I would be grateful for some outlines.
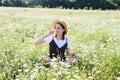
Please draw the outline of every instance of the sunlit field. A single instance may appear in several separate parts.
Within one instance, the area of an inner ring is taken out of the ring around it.
[[[86,10],[80,10],[58,9],[50,9],[28,8],[7,8],[1,7],[0,10],[0,80],[120,80],[120,11],[116,11]],[[62,20],[68,25],[68,33],[66,36],[70,39],[72,46],[71,52],[75,52],[79,55],[79,59],[77,64],[73,65],[66,65],[66,63],[58,61],[52,63],[52,64],[49,68],[45,67],[41,60],[42,56],[50,54],[49,53],[49,46],[48,44],[44,44],[37,47],[33,43],[40,37],[41,37],[49,31],[52,27],[52,22],[57,19]]]

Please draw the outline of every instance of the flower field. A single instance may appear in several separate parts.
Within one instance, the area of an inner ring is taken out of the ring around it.
[[[16,8],[4,7],[0,7],[0,80],[120,80],[120,11],[114,10],[108,10],[104,11],[100,10],[80,10],[58,9],[51,9],[29,8]],[[57,19],[62,20],[68,25],[68,32],[67,37],[70,39],[72,46],[71,52],[75,52],[79,55],[79,59],[77,64],[73,65],[67,65],[66,63],[59,61],[53,61],[51,64],[50,68],[44,66],[44,65],[41,60],[42,56],[50,54],[49,53],[49,48],[48,44],[44,44],[37,47],[33,43],[40,37],[41,37],[49,31],[52,27],[52,22]]]

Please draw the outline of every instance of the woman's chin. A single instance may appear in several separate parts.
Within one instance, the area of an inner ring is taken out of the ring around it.
[[[59,32],[56,32],[56,35],[59,35]]]

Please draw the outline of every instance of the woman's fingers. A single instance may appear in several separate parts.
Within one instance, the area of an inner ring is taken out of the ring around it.
[[[50,31],[50,34],[54,34],[55,32],[54,28],[53,30],[52,28]]]

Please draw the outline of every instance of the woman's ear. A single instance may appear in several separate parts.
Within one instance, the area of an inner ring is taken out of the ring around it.
[[[63,29],[63,32],[65,32],[65,29]]]

